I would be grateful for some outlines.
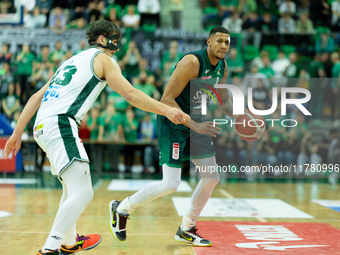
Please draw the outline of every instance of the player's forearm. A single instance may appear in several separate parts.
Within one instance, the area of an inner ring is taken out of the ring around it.
[[[148,96],[144,93],[141,91],[137,89],[133,89],[126,94],[124,96],[125,99],[132,105],[140,109],[148,112],[152,112],[156,114],[166,116],[170,108],[169,106],[157,101],[154,99]]]
[[[40,106],[42,98],[39,95],[35,94],[28,100],[28,101],[22,112],[20,116],[17,124],[13,132],[14,133],[21,135],[24,131],[24,130],[28,123],[36,112]]]
[[[179,106],[175,100],[176,99],[170,99],[163,96],[161,99],[161,102],[171,107],[173,107],[179,109],[183,111],[181,107]],[[187,120],[183,123],[182,124],[189,128],[193,127],[196,123],[197,122],[195,122],[191,119],[189,120]]]

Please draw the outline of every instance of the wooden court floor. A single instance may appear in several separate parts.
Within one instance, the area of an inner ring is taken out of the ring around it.
[[[134,193],[130,191],[106,191],[110,180],[94,180],[95,193],[94,199],[78,221],[77,226],[78,233],[82,234],[93,233],[98,233],[102,235],[102,243],[94,249],[86,252],[86,254],[107,255],[128,255],[159,254],[192,255],[196,253],[192,246],[175,242],[174,236],[181,222],[181,218],[177,213],[171,200],[171,196],[190,196],[190,193],[178,192],[158,199],[135,210],[128,221],[128,234],[127,241],[121,243],[112,237],[109,228],[109,216],[108,205],[111,200],[115,199],[120,200]],[[61,194],[61,188],[31,188],[24,185],[0,184],[0,211],[13,212],[12,216],[0,218],[0,254],[13,255],[35,254],[42,246],[52,225]],[[313,215],[313,219],[238,218],[219,217],[215,218],[201,217],[201,221],[242,222],[301,222],[326,223],[340,230],[340,221],[339,212],[337,212],[312,202],[313,199],[326,199],[339,200],[339,185],[333,186],[326,183],[267,183],[227,182],[218,184],[211,197],[224,198],[276,198],[284,201],[308,214]],[[189,185],[194,188],[197,181],[190,181]]]

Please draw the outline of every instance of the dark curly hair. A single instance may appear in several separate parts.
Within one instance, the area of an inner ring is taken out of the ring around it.
[[[109,36],[113,34],[120,36],[120,30],[118,26],[112,22],[105,20],[97,20],[90,23],[86,31],[86,36],[89,44],[96,42],[97,38],[101,35]]]

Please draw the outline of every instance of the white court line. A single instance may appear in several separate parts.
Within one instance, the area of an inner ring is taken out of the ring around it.
[[[35,179],[25,179],[9,178],[0,178],[0,184],[36,184],[39,182]]]
[[[231,194],[226,191],[222,189],[219,189],[219,192],[226,197],[231,199],[236,198],[231,195]],[[257,220],[261,222],[269,222],[264,218],[260,217],[256,217]]]
[[[226,191],[222,189],[219,189],[220,193],[222,193],[225,197],[230,198],[234,198],[231,194]]]

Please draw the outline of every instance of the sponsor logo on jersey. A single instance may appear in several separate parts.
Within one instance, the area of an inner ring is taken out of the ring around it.
[[[173,149],[172,158],[176,160],[180,159],[179,158],[179,147],[180,149],[179,143],[173,143]]]

